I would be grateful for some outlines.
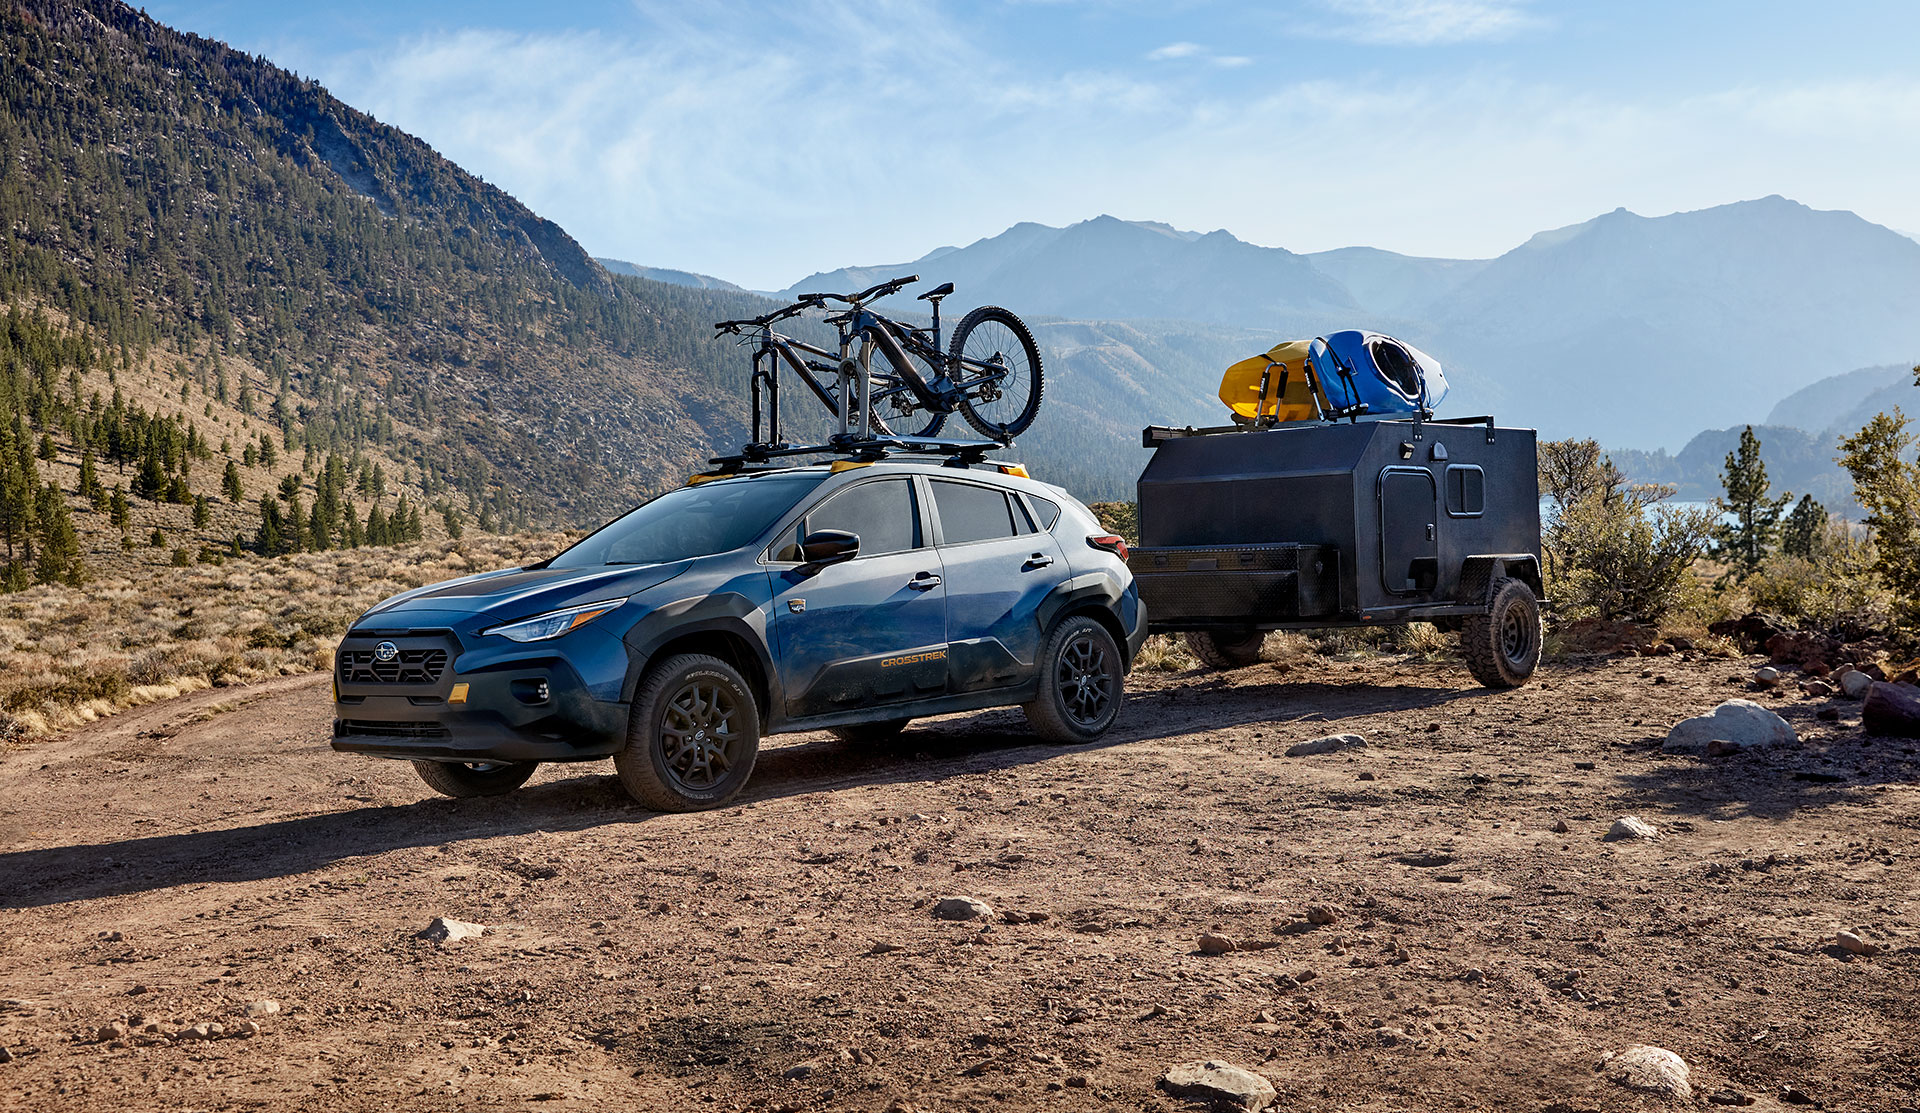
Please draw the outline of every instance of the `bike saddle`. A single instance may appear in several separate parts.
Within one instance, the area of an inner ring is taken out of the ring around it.
[[[936,300],[954,292],[954,284],[950,281],[918,295],[918,300]]]

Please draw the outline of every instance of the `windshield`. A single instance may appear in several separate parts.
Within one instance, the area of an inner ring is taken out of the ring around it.
[[[549,568],[580,568],[604,565],[665,563],[735,550],[754,540],[826,478],[819,473],[780,476],[722,481],[676,489],[643,505],[607,525],[550,561]]]

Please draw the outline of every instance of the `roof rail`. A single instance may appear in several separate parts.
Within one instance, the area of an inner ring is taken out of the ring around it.
[[[748,444],[737,454],[712,457],[709,461],[721,472],[740,471],[753,464],[764,464],[776,459],[812,455],[836,455],[860,462],[873,462],[896,456],[939,456],[954,466],[968,466],[985,462],[987,453],[1012,447],[1012,442],[932,437],[878,436],[866,438],[836,437],[824,443],[812,445]]]

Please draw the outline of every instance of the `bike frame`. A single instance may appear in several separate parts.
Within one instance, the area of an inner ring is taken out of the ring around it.
[[[783,362],[838,419],[837,439],[872,438],[871,416],[876,403],[908,391],[920,407],[932,413],[952,413],[973,391],[1002,381],[1009,373],[1004,363],[954,357],[940,350],[939,302],[934,302],[932,328],[914,329],[867,309],[860,296],[808,295],[804,300],[756,321],[724,322],[730,325],[755,325],[751,388],[753,445],[782,446],[779,412],[779,371]],[[819,305],[828,297],[848,303],[849,309],[826,319],[838,329],[837,353],[774,331],[773,323]],[[872,394],[871,367],[875,344],[890,346],[891,364],[899,370],[898,385],[888,386],[876,397]],[[910,353],[937,370],[931,384],[916,371]],[[837,400],[814,374],[832,374],[840,381]],[[805,355],[834,360],[832,364],[806,359]],[[957,380],[955,373],[980,372]],[[767,439],[762,439],[763,414],[767,428]]]

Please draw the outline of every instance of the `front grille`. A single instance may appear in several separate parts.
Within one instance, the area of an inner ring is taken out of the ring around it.
[[[419,739],[442,739],[450,737],[450,731],[445,727],[430,723],[385,721],[338,720],[336,724],[335,736],[366,736]]]
[[[377,661],[373,650],[343,650],[338,654],[337,671],[339,681],[344,684],[369,683],[418,685],[438,682],[445,671],[448,655],[446,650],[436,648],[402,649],[393,660]]]

